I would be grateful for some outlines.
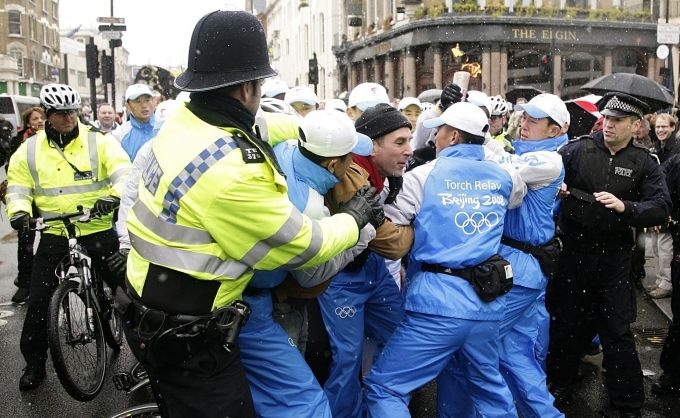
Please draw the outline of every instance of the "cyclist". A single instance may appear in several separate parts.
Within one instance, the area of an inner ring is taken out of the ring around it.
[[[40,99],[47,118],[44,129],[25,141],[11,158],[8,173],[7,209],[12,227],[20,232],[30,230],[30,216],[55,216],[75,211],[77,205],[93,209],[102,217],[79,225],[80,242],[93,259],[95,270],[99,270],[113,289],[116,285],[115,280],[108,281],[108,268],[99,261],[117,251],[118,239],[112,228],[112,212],[116,208],[128,174],[130,163],[126,153],[112,137],[78,121],[78,111],[82,105],[79,93],[66,84],[47,84],[41,88]],[[69,249],[63,224],[56,222],[43,232],[35,255],[31,281],[31,295],[21,337],[21,351],[27,364],[19,383],[20,391],[38,387],[45,378],[45,364],[48,346],[46,329],[49,300],[58,281],[53,272]],[[32,212],[32,203],[37,209],[37,213]]]

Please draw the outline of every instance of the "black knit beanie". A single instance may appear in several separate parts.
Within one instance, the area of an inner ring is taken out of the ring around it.
[[[369,108],[364,111],[360,117],[356,120],[355,125],[356,131],[365,135],[373,139],[377,139],[384,135],[403,127],[411,129],[411,124],[405,116],[395,108],[387,104],[381,103]]]

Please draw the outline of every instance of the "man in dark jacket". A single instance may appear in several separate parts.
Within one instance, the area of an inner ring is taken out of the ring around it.
[[[657,381],[653,383],[651,389],[652,393],[659,395],[674,393],[680,393],[680,223],[680,205],[675,204],[671,214],[670,230],[673,240],[673,255],[671,263],[671,280],[672,284],[671,307],[673,318],[660,357],[660,365],[663,372]],[[675,154],[663,163],[662,167],[666,176],[667,186],[673,202],[680,202],[680,154]]]
[[[621,417],[639,417],[644,398],[643,376],[630,325],[636,318],[635,292],[631,280],[632,227],[648,227],[661,224],[669,215],[671,203],[661,167],[648,151],[634,144],[632,138],[648,108],[646,104],[631,96],[620,93],[607,93],[599,103],[599,109],[605,118],[602,132],[569,143],[561,149],[565,170],[565,185],[559,223],[564,245],[558,274],[548,286],[547,306],[551,315],[548,375],[558,402],[566,403],[577,377],[580,356],[596,333],[600,336],[603,348],[607,387],[612,404],[619,410]]]

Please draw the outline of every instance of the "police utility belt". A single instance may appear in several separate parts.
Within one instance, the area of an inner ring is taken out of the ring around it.
[[[235,301],[206,315],[199,315],[171,314],[146,306],[132,290],[125,291],[119,288],[115,295],[114,306],[120,315],[124,326],[137,334],[141,341],[139,349],[145,352],[148,360],[155,363],[176,365],[188,361],[193,355],[212,345],[219,344],[228,352],[235,346],[241,329],[245,324],[250,313],[248,305],[241,301]]]
[[[502,244],[509,246],[534,256],[538,262],[541,269],[548,279],[552,279],[557,273],[560,253],[562,248],[562,241],[556,236],[546,244],[542,246],[535,246],[503,236],[501,240]]]
[[[478,296],[485,302],[490,302],[510,291],[513,285],[513,277],[511,264],[500,255],[494,255],[482,263],[476,266],[460,269],[449,268],[438,264],[431,264],[423,263],[421,267],[423,271],[445,274],[462,278],[470,283],[474,288]]]

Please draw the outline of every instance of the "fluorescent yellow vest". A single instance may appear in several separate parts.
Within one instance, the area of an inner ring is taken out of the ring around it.
[[[219,308],[240,297],[252,275],[253,268],[264,270],[306,268],[320,264],[355,244],[358,238],[358,229],[352,217],[344,213],[316,222],[301,214],[288,200],[285,179],[268,159],[262,160],[262,153],[247,141],[244,133],[234,128],[219,128],[201,121],[183,105],[165,123],[152,145],[152,154],[147,165],[143,170],[138,191],[138,201],[129,213],[127,221],[132,247],[128,261],[127,278],[134,290],[144,300],[145,282],[151,264],[185,273],[192,279],[219,282],[211,309]],[[191,299],[191,294],[181,295]]]
[[[7,213],[11,217],[18,212],[27,212],[33,216],[50,217],[77,211],[77,206],[81,205],[85,208],[91,208],[97,199],[106,196],[120,197],[125,184],[130,166],[129,156],[112,137],[91,130],[87,125],[79,124],[79,135],[64,148],[63,156],[47,138],[44,130],[29,138],[21,145],[11,159],[8,172]],[[112,214],[78,225],[79,234],[84,236],[112,228]],[[46,233],[60,235],[64,233],[62,223],[51,223],[54,228],[46,229]],[[32,202],[38,207],[39,214],[32,213]],[[78,174],[70,164],[86,175]]]

